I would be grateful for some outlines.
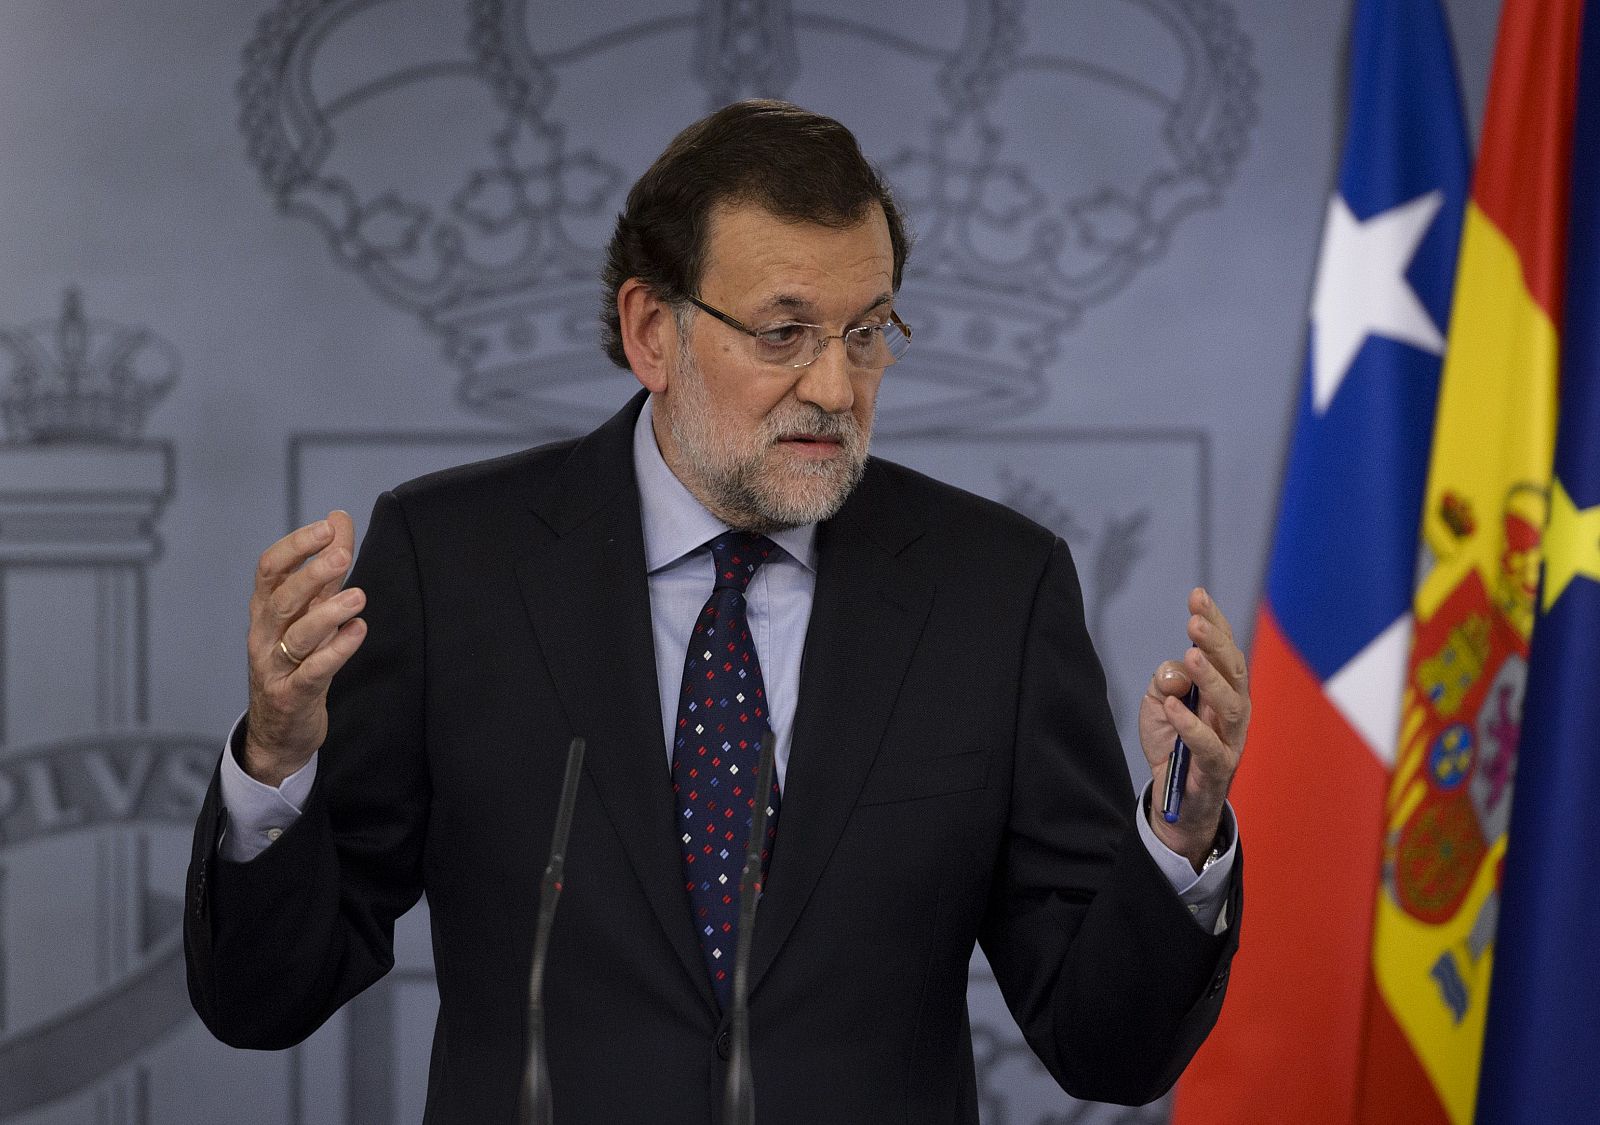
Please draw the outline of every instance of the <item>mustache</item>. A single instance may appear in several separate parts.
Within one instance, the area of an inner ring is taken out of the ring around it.
[[[786,411],[780,416],[768,416],[764,428],[768,443],[774,442],[786,435],[806,434],[819,438],[838,440],[848,445],[860,442],[861,428],[853,413],[832,414],[814,405],[797,403],[792,409]]]

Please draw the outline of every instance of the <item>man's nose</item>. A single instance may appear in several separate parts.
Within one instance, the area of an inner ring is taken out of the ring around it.
[[[822,351],[810,365],[800,369],[800,379],[796,387],[796,396],[803,401],[810,403],[831,414],[843,413],[852,407],[855,395],[852,377],[853,370],[848,358],[843,340],[836,337],[827,340]]]

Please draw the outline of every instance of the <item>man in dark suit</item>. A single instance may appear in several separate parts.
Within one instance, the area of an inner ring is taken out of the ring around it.
[[[1241,862],[1225,798],[1248,724],[1244,662],[1222,613],[1201,589],[1189,597],[1189,653],[1158,668],[1141,704],[1140,737],[1158,783],[1179,733],[1194,753],[1180,822],[1135,806],[1065,544],[1011,511],[866,455],[877,388],[911,334],[892,307],[908,245],[893,201],[842,125],[778,102],[728,106],[682,133],[631,191],[606,263],[608,350],[646,389],[590,436],[414,481],[380,497],[348,587],[352,526],[342,512],[292,533],[262,555],[252,604],[250,709],[225,754],[197,827],[186,928],[191,996],[207,1026],[232,1045],[277,1048],[297,1042],[391,966],[393,920],[427,892],[440,997],[426,1117],[431,1122],[510,1121],[520,1080],[533,912],[568,740],[589,743],[545,1000],[558,1121],[711,1123],[727,1056],[725,956],[751,939],[754,1074],[762,1123],[977,1122],[976,1088],[965,1006],[967,960],[980,940],[1029,1043],[1064,1088],[1082,1097],[1141,1103],[1169,1088],[1216,1018],[1239,926]],[[748,839],[755,755],[771,736],[779,766],[768,874],[754,936],[732,930],[738,883],[722,881]],[[1180,702],[1192,682],[1201,690],[1198,715]]]

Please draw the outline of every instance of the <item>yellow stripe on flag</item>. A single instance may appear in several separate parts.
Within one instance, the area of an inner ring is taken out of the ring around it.
[[[1555,328],[1524,286],[1520,263],[1513,247],[1473,202],[1466,211],[1460,266],[1421,528],[1436,564],[1420,583],[1414,604],[1420,619],[1430,618],[1473,568],[1488,589],[1500,584],[1505,537],[1502,519],[1510,489],[1527,483],[1544,493],[1551,473],[1557,405],[1558,338]],[[1532,603],[1517,600],[1516,613],[1524,640],[1531,629]],[[1474,525],[1469,534],[1460,534],[1463,516]],[[1536,560],[1530,560],[1529,583],[1536,578]]]

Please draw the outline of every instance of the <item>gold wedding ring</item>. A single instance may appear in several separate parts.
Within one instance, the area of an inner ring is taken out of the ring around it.
[[[300,666],[303,662],[304,658],[298,658],[293,655],[287,647],[285,641],[280,639],[278,646],[283,655],[287,659],[296,667]]]

